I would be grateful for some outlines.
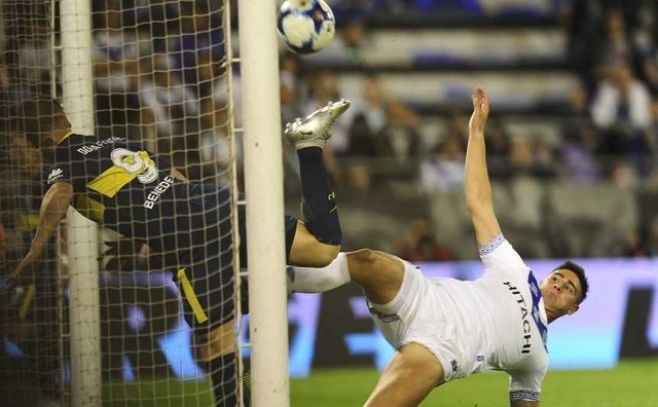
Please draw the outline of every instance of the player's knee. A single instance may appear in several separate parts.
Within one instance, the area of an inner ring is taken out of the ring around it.
[[[362,249],[354,252],[348,253],[347,257],[348,261],[348,265],[352,278],[359,282],[359,277],[372,275],[375,267],[378,261],[378,254],[374,250],[368,249]]]
[[[403,275],[403,266],[400,261],[391,256],[381,252],[369,249],[363,249],[348,254],[348,266],[352,280],[360,284],[367,292],[385,294],[383,295],[376,295],[377,298],[383,297],[387,297],[389,291],[397,292]]]
[[[236,338],[234,328],[234,321],[229,321],[206,334],[200,335],[197,340],[196,347],[198,359],[202,361],[208,361],[236,352]]]

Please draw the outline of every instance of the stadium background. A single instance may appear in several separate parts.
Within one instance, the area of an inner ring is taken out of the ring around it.
[[[650,1],[606,1],[383,0],[331,2],[339,25],[338,35],[329,48],[313,56],[299,58],[281,49],[281,86],[283,123],[338,96],[352,99],[353,106],[336,130],[326,154],[340,203],[346,250],[373,246],[428,265],[423,269],[460,277],[473,276],[476,251],[462,197],[463,158],[471,89],[478,82],[490,90],[493,116],[488,126],[488,155],[498,214],[505,234],[525,259],[578,258],[590,267],[592,298],[573,321],[557,323],[554,331],[568,339],[551,343],[551,354],[571,351],[554,368],[603,368],[632,378],[623,392],[643,392],[631,386],[655,379],[658,350],[658,263],[658,171],[655,164],[658,150],[658,7]],[[203,101],[213,77],[223,74],[214,63],[225,55],[219,3],[212,1],[159,2],[94,0],[96,123],[100,135],[121,128],[129,134],[151,133],[159,147],[166,150],[183,137],[200,141],[181,159],[191,179],[221,178],[226,152],[221,147],[222,134],[200,118],[226,119]],[[166,272],[108,273],[101,284],[121,289],[104,291],[109,337],[103,340],[104,363],[114,383],[165,373],[180,377],[199,375],[192,356],[185,352],[190,337],[177,313],[179,297]],[[321,296],[293,296],[290,301],[291,374],[303,376],[322,368],[379,368],[390,353],[368,319],[356,287],[349,286]],[[4,108],[50,85],[42,80],[50,69],[46,36],[39,22],[47,19],[45,2],[3,2],[3,59],[0,64],[0,92]],[[29,391],[25,399],[47,398],[57,380],[67,380],[57,369],[58,350],[47,323],[47,304],[3,333],[2,374]],[[18,214],[28,221],[38,202],[15,202],[34,186],[24,177],[16,178],[12,168],[29,168],[30,158],[3,133],[2,224],[8,235],[5,259],[21,258],[30,239],[29,222],[16,223]],[[171,75],[169,86],[185,93],[174,109],[163,109],[135,77],[151,74],[128,58],[143,58],[152,49],[124,49],[107,62],[108,45],[101,34],[110,25],[127,38],[152,41],[157,48],[162,37],[181,39],[176,59],[150,58]],[[361,402],[376,379],[374,373],[357,370],[293,382],[293,405],[317,405],[320,388],[360,383]],[[287,150],[285,189],[290,212],[296,212],[299,192],[295,155]],[[465,387],[458,405],[486,404],[497,393],[504,395],[504,382],[494,389],[483,387],[484,399],[470,398]],[[602,378],[581,401],[555,401],[553,405],[584,405],[607,385],[620,380]],[[623,86],[634,89],[628,103],[616,105],[601,95]],[[539,274],[547,271],[552,261],[530,262]],[[557,388],[600,373],[565,378]],[[621,357],[645,359],[615,369]],[[234,98],[239,99],[239,71],[234,74]],[[31,21],[14,24],[28,8]],[[652,405],[648,398],[627,405]],[[43,289],[50,290],[53,283],[46,278]],[[3,274],[12,262],[3,260]]]

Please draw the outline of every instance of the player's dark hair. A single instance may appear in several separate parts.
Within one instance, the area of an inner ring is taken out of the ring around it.
[[[36,147],[41,147],[43,143],[43,139],[50,136],[52,132],[63,127],[70,127],[70,124],[60,104],[54,99],[47,99],[35,99],[26,101],[22,104],[20,117],[21,123],[21,129],[27,139]]]
[[[578,304],[582,303],[586,299],[589,288],[589,284],[585,274],[585,270],[577,264],[571,261],[567,261],[557,266],[553,271],[561,269],[565,269],[570,271],[574,273],[578,278],[580,283],[581,289],[581,296],[578,302]]]

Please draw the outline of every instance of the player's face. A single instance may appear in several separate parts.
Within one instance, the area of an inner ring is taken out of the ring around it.
[[[581,295],[581,289],[580,282],[576,274],[569,270],[565,269],[559,269],[552,272],[541,282],[540,287],[547,311],[557,316],[568,314],[572,314],[578,310],[578,301]]]
[[[10,149],[10,155],[12,163],[14,163],[31,179],[38,175],[42,170],[42,157],[38,150],[22,136],[16,136],[12,138]]]

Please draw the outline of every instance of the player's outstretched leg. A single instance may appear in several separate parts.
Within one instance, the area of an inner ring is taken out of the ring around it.
[[[323,149],[327,141],[331,136],[330,129],[341,114],[348,109],[350,103],[344,99],[337,102],[332,102],[302,119],[299,118],[286,126],[285,134],[297,151],[300,165],[302,192],[302,222],[296,225],[296,230],[289,229],[286,233],[294,233],[294,238],[289,256],[289,263],[306,266],[323,266],[329,264],[337,254],[342,240],[342,236],[334,190],[324,164],[323,155]]]
[[[444,373],[442,365],[430,350],[417,343],[408,343],[397,350],[394,356],[386,366],[374,390],[366,402],[364,407],[386,407],[390,406],[403,407],[417,407],[421,402],[437,385],[443,381]]]

